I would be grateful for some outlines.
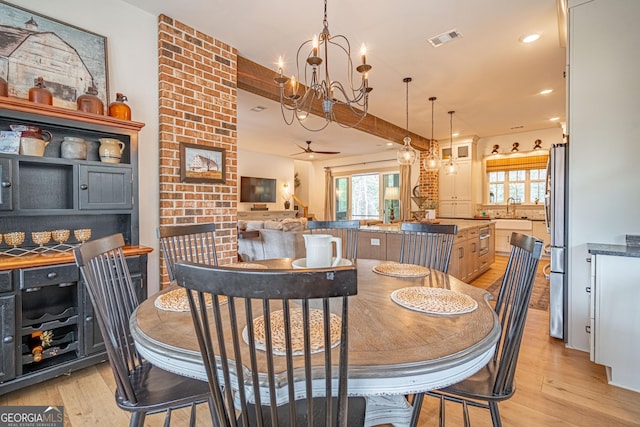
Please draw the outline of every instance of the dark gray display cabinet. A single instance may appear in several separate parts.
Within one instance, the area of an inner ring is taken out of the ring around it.
[[[0,97],[0,130],[9,130],[11,124],[25,124],[49,131],[53,136],[41,158],[0,152],[0,232],[3,238],[0,244],[0,395],[33,384],[106,360],[106,354],[91,302],[73,258],[71,249],[80,243],[73,231],[80,229],[91,229],[90,240],[120,232],[127,242],[124,251],[140,300],[146,298],[147,255],[152,249],[139,246],[138,177],[138,133],[144,124],[33,103],[21,99]],[[99,138],[117,138],[125,144],[120,164],[102,163],[98,155]],[[86,160],[63,159],[60,155],[61,142],[65,136],[82,137],[87,143],[88,155]],[[32,232],[69,230],[69,239],[63,242],[53,241],[40,245],[33,241]],[[34,360],[32,349],[35,337],[44,331],[51,334],[51,344],[42,348],[42,360]],[[5,233],[24,232],[24,242],[14,246],[6,242]]]

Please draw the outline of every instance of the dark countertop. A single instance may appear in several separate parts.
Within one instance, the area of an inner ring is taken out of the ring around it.
[[[593,254],[604,255],[616,256],[629,257],[640,257],[640,246],[619,245],[613,244],[602,244],[588,243],[587,247],[589,253]]]

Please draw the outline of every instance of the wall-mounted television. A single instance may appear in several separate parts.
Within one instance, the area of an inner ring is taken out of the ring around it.
[[[240,202],[251,202],[276,203],[276,179],[268,178],[249,177],[241,176],[240,185]]]

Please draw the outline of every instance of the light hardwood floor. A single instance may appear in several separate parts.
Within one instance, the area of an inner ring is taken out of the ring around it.
[[[604,367],[591,363],[587,353],[566,348],[562,342],[548,336],[548,312],[533,309],[529,311],[517,372],[517,391],[512,398],[500,404],[503,425],[511,426],[640,426],[640,394],[607,385]],[[114,401],[115,384],[108,364],[104,363],[77,372],[1,396],[0,405],[65,405],[65,426],[80,427],[97,425],[104,426],[127,426],[129,418],[128,414],[120,410]],[[420,427],[437,426],[438,401],[426,396],[420,420]],[[504,272],[507,257],[498,257],[492,269],[472,283],[477,286],[485,288]],[[472,426],[491,426],[491,421],[488,411],[470,407]],[[447,425],[454,426],[462,425],[460,405],[446,403]],[[187,426],[188,414],[183,410],[172,414],[172,426]],[[200,407],[197,426],[211,426],[206,407]],[[148,416],[146,426],[162,426],[163,415]]]

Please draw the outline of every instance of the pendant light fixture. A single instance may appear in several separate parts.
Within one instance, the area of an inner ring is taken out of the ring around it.
[[[331,35],[328,28],[327,9],[327,0],[324,0],[324,9],[323,30],[311,40],[307,40],[299,46],[296,61],[297,77],[288,78],[283,75],[284,64],[281,57],[278,62],[279,74],[274,80],[279,85],[281,113],[286,124],[291,125],[296,121],[304,128],[310,131],[319,131],[327,127],[329,123],[334,122],[345,128],[355,127],[362,122],[368,111],[368,96],[372,89],[368,84],[368,73],[373,67],[366,62],[366,49],[363,43],[360,53],[361,63],[355,69],[360,75],[360,85],[355,87],[354,67],[351,57],[351,46],[345,35]],[[306,118],[321,105],[325,120],[317,126],[309,123]],[[342,107],[344,113],[339,121],[334,108],[336,104]],[[347,78],[344,82],[332,79],[330,72]],[[330,51],[337,59],[330,65],[329,60]],[[335,65],[346,65],[346,70],[338,70]]]
[[[406,85],[406,131],[407,135],[403,140],[404,144],[402,148],[397,151],[397,160],[400,165],[412,165],[415,161],[417,155],[416,150],[412,148],[410,144],[411,140],[409,136],[408,121],[409,114],[408,113],[409,105],[408,90],[409,84],[412,80],[412,77],[407,77],[402,80]]]
[[[449,111],[448,113],[450,116],[450,157],[445,167],[445,171],[446,175],[453,175],[457,174],[458,169],[458,165],[455,163],[453,154],[454,152],[452,143],[453,135],[452,118],[455,111]]]
[[[425,171],[436,172],[440,169],[440,160],[434,149],[434,103],[437,98],[435,97],[430,97],[429,100],[432,104],[431,129],[431,139],[429,145],[429,153],[427,157],[423,162],[423,168]]]

